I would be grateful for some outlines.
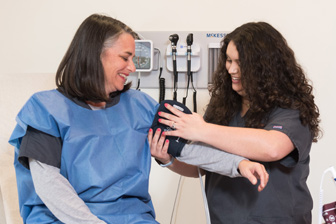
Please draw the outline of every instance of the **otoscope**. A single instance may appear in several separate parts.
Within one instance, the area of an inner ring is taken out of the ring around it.
[[[193,43],[193,34],[191,33],[189,34],[188,35],[186,39],[187,45],[187,52],[188,70],[189,74],[191,71],[191,46]]]
[[[173,65],[174,83],[174,92],[173,99],[176,100],[177,100],[177,87],[178,77],[176,61],[176,54],[177,50],[176,49],[177,43],[179,39],[179,36],[177,34],[173,34],[169,36],[169,40],[171,41],[172,53]]]
[[[193,84],[193,75],[191,71],[191,52],[192,54],[191,46],[193,43],[193,34],[191,33],[189,33],[186,39],[187,45],[187,74],[188,78],[187,85],[187,91],[185,99],[184,97],[183,100],[183,104],[185,104],[185,102],[188,95],[189,83],[190,82],[191,82],[193,89],[194,93],[193,94],[193,106],[194,112],[197,112],[197,106],[196,97],[196,93],[197,93],[195,88]]]

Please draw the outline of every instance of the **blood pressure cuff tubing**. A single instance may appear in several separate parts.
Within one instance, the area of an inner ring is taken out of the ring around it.
[[[172,127],[163,124],[158,122],[159,117],[158,112],[163,112],[173,114],[163,105],[167,103],[171,105],[177,109],[185,113],[190,114],[192,113],[186,106],[181,103],[178,102],[173,100],[165,100],[161,102],[153,121],[151,128],[153,129],[154,134],[159,127],[162,131],[168,131],[173,130]],[[187,142],[187,140],[186,139],[174,136],[168,136],[165,138],[169,140],[169,142],[168,153],[172,155],[174,157],[179,157],[184,146]]]

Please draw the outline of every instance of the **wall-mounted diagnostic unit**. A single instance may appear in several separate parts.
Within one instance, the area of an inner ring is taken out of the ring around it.
[[[193,85],[194,89],[206,89],[211,83],[212,79],[212,75],[217,67],[221,40],[224,38],[227,32],[209,31],[141,31],[139,34],[142,40],[136,40],[136,45],[134,61],[136,68],[136,72],[129,76],[129,81],[132,81],[132,87],[135,88],[160,88],[161,80],[165,79],[165,87],[174,89],[181,88],[187,89],[192,73]],[[191,33],[193,37],[193,42],[188,44],[188,37]],[[188,75],[188,66],[191,68]]]

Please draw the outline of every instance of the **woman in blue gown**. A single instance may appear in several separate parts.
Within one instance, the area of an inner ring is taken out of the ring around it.
[[[130,89],[130,84],[125,84],[130,73],[136,71],[132,60],[134,56],[136,33],[123,23],[110,17],[95,14],[88,17],[79,27],[58,69],[56,76],[57,89],[35,93],[25,104],[17,116],[17,124],[9,142],[15,146],[15,162],[21,215],[25,223],[157,223],[148,187],[151,158],[147,138],[147,134],[157,108],[157,102],[143,92]]]

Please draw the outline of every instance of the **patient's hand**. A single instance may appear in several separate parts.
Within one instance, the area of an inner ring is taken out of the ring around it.
[[[166,141],[165,136],[163,133],[160,137],[161,130],[159,127],[154,134],[152,129],[149,130],[148,137],[149,144],[150,146],[151,154],[154,158],[158,160],[162,163],[165,164],[169,163],[171,159],[171,155],[170,155],[167,153],[169,144],[169,140],[167,140]]]
[[[258,184],[257,183],[257,179],[260,179],[260,183],[258,187],[258,190],[259,192],[263,190],[266,186],[269,178],[269,174],[267,172],[265,168],[262,164],[255,162],[254,162],[247,160],[242,160],[239,164],[239,169],[242,176],[246,178],[254,185]]]

